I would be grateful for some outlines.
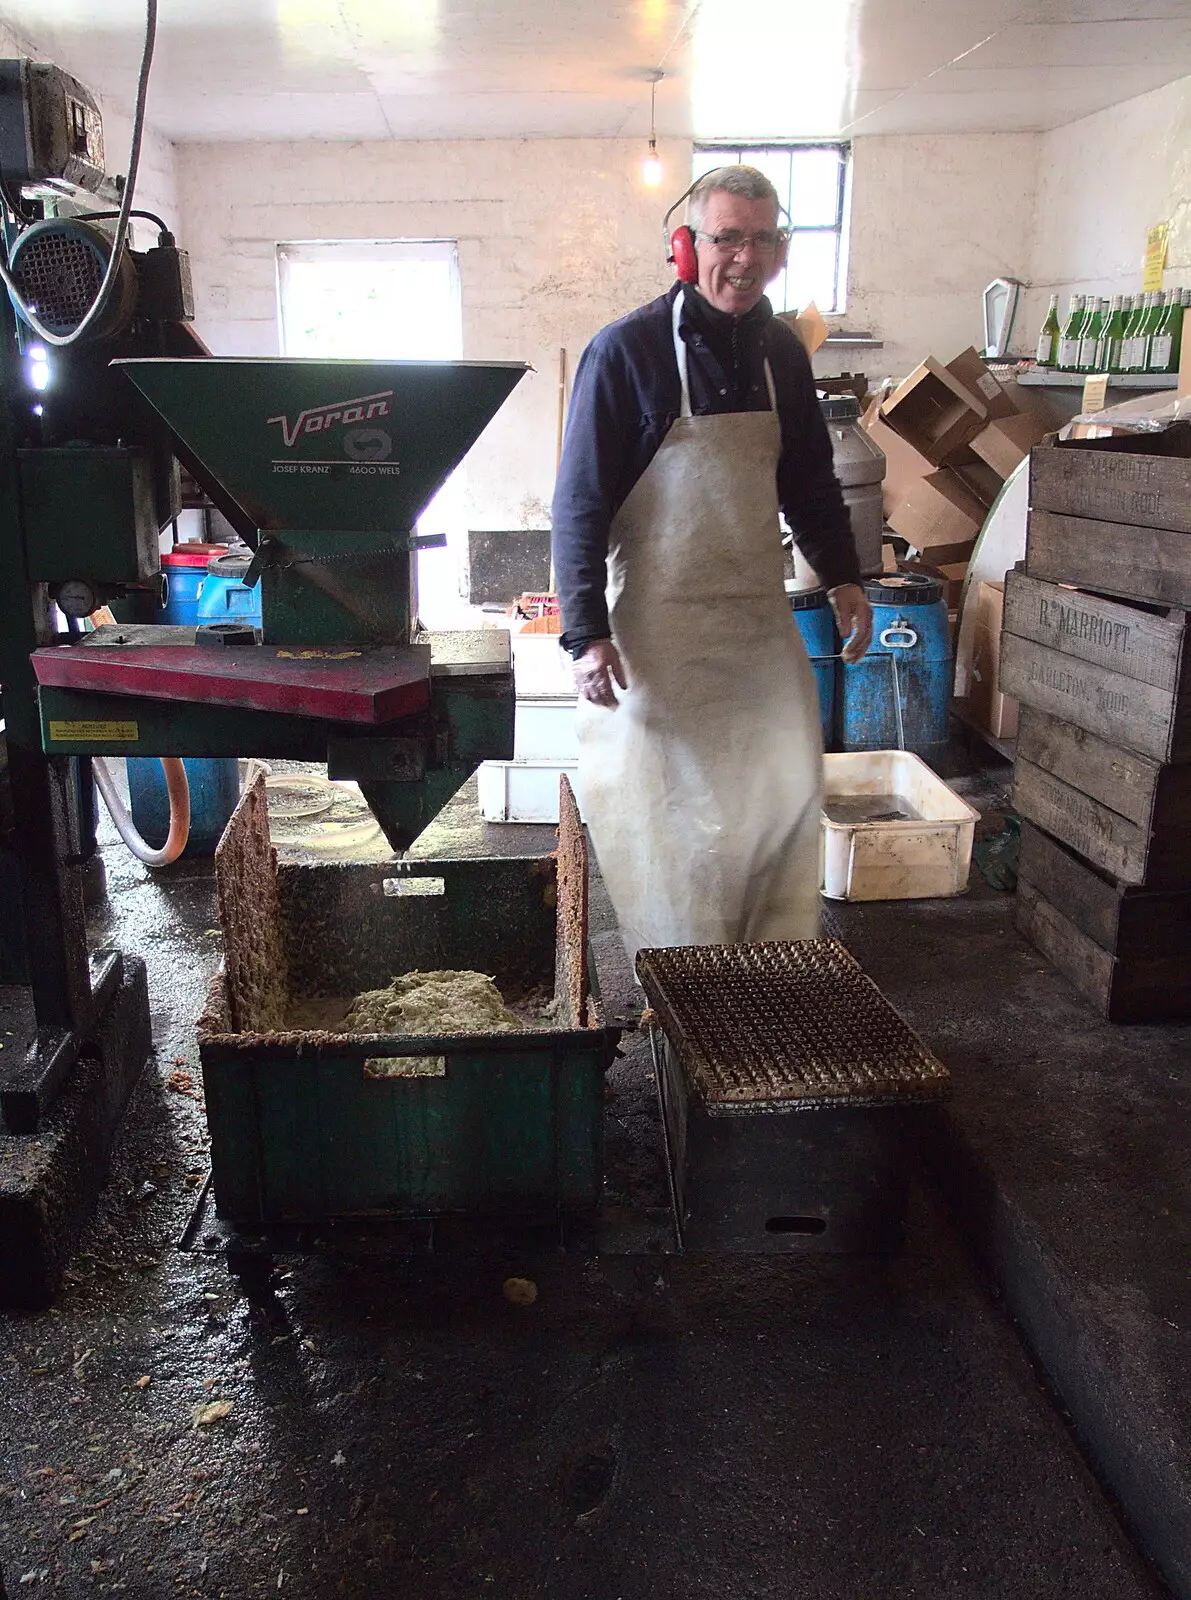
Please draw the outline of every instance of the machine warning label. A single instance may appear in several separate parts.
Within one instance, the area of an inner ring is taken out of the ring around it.
[[[135,721],[119,722],[95,721],[72,721],[50,720],[48,725],[50,740],[57,742],[137,742],[139,738],[139,726]]]

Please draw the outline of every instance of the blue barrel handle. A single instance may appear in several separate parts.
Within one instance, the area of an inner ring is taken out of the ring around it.
[[[881,631],[878,637],[879,644],[887,649],[911,649],[919,642],[919,634],[904,619],[899,619],[897,622]]]

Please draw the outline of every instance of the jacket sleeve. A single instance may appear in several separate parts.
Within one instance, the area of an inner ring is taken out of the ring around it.
[[[849,513],[833,465],[832,442],[818,403],[809,357],[793,332],[781,342],[775,373],[782,427],[782,451],[778,468],[778,500],[800,550],[829,590],[845,583],[860,583],[860,573]]]
[[[625,430],[640,407],[632,403],[623,354],[605,330],[588,345],[577,367],[552,507],[552,545],[556,584],[564,626],[563,645],[568,648],[611,635],[605,595],[609,532],[619,498],[630,449]]]

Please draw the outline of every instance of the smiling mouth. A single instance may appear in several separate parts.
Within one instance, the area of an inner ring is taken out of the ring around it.
[[[752,275],[745,277],[729,277],[727,281],[730,287],[737,291],[746,291],[755,286],[756,280]]]

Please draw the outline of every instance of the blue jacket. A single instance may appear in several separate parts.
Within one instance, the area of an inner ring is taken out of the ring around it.
[[[553,555],[567,649],[611,635],[605,596],[609,530],[614,517],[649,464],[680,411],[681,391],[673,349],[672,306],[682,286],[677,283],[669,292],[601,330],[584,351],[576,375],[552,510]],[[782,449],[777,470],[778,501],[800,548],[827,587],[860,580],[848,509],[833,470],[831,440],[818,405],[809,358],[794,331],[775,318],[766,298],[741,319],[718,312],[693,288],[686,288],[679,332],[687,344],[692,413],[698,415],[769,408],[763,361],[769,357],[781,422]]]

